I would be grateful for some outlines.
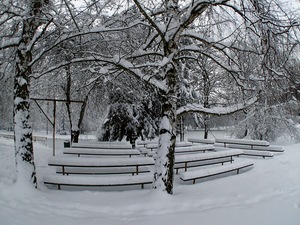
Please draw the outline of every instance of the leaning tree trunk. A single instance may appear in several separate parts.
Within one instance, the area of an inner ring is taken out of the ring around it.
[[[37,181],[34,160],[32,137],[32,129],[30,119],[30,104],[29,100],[30,86],[30,76],[32,72],[32,69],[30,64],[32,59],[32,50],[30,46],[36,32],[40,24],[40,19],[37,17],[41,16],[42,1],[38,0],[35,0],[28,3],[29,4],[29,13],[28,17],[23,19],[22,35],[20,41],[18,48],[16,52],[15,67],[14,92],[14,127],[15,151],[17,170],[17,181],[20,182],[25,181],[25,183],[31,180],[36,188],[37,186]]]
[[[177,94],[177,68],[174,68],[177,65],[174,63],[172,68],[167,71],[166,75],[167,83],[170,90],[162,96],[162,117],[160,126],[159,131],[159,144],[155,166],[155,172],[154,177],[155,179],[154,184],[154,188],[161,189],[167,191],[167,193],[172,194],[173,192],[174,168],[175,155],[176,131],[176,120]]]

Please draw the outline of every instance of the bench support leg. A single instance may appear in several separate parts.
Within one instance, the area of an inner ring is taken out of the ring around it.
[[[138,176],[138,164],[136,167],[136,173]]]

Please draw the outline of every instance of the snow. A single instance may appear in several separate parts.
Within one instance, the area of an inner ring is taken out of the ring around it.
[[[175,159],[175,163],[186,162],[199,161],[203,160],[218,159],[218,158],[234,156],[240,155],[244,152],[242,150],[230,149],[229,150],[217,152],[211,152],[203,154],[204,153],[191,154],[181,155],[177,155]]]
[[[196,185],[186,184],[179,180],[179,176],[175,175],[174,186],[174,195],[169,195],[158,190],[146,189],[119,191],[60,191],[48,189],[41,184],[39,179],[39,189],[25,187],[19,183],[14,183],[16,176],[14,164],[14,158],[13,141],[0,138],[0,224],[7,225],[39,225],[44,224],[67,225],[93,225],[97,224],[114,225],[152,225],[165,224],[180,225],[184,224],[221,225],[299,225],[300,219],[300,144],[285,143],[285,152],[277,154],[271,159],[251,158],[255,166],[250,170],[238,175],[226,176],[204,181],[197,181]],[[38,179],[49,173],[49,168],[45,166],[52,153],[52,150],[38,143],[34,143]]]
[[[48,161],[49,164],[54,165],[78,166],[83,166],[83,167],[88,165],[94,167],[99,167],[116,166],[114,167],[120,166],[118,167],[125,166],[146,165],[154,165],[154,161],[153,158],[145,157],[132,157],[124,158],[118,157],[106,158],[108,157],[100,158],[78,157],[61,157],[57,156],[55,157],[50,157]]]
[[[238,139],[216,139],[215,142],[222,143],[239,144],[244,145],[242,144],[249,145],[266,146],[269,146],[269,142],[265,141],[257,140]]]
[[[215,166],[212,168],[207,168],[200,170],[189,171],[181,173],[180,176],[182,180],[189,180],[200,177],[209,176],[213,174],[216,174],[221,173],[227,171],[231,171],[236,169],[250,166],[254,164],[252,161],[248,160],[244,160],[242,161],[228,164],[219,166]]]

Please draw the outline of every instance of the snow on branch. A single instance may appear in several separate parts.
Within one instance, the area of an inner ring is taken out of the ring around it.
[[[20,39],[21,38],[8,38],[10,39],[5,39],[0,42],[0,49],[4,49],[13,47],[17,47],[19,45]]]
[[[220,107],[204,108],[204,106],[200,104],[188,104],[185,106],[181,107],[178,109],[177,110],[177,115],[180,115],[186,113],[201,113],[213,115],[218,115],[218,116],[222,115],[226,115],[234,113],[242,110],[252,105],[256,102],[258,101],[258,97],[254,97],[244,103],[240,103],[225,107]]]

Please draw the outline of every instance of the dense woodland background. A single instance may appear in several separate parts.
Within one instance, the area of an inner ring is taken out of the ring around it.
[[[1,129],[11,129],[15,131],[16,153],[21,156],[21,162],[25,160],[33,166],[32,128],[38,130],[52,130],[33,98],[45,99],[38,103],[51,119],[54,105],[49,99],[66,100],[56,104],[57,120],[56,133],[72,133],[72,141],[77,141],[79,133],[92,132],[97,131],[99,140],[127,140],[160,138],[160,147],[157,163],[157,180],[155,187],[166,186],[167,192],[172,193],[172,164],[176,134],[185,129],[203,128],[207,131],[212,128],[231,127],[235,137],[268,140],[273,140],[284,133],[296,139],[300,137],[294,125],[299,123],[300,78],[299,37],[299,2],[268,0],[264,1],[250,0],[245,1],[231,0],[183,1],[175,0],[153,1],[122,1],[88,0],[84,1],[54,0],[28,0],[24,1],[4,0],[0,3],[0,73],[0,99]],[[76,104],[71,100],[84,101]]]

